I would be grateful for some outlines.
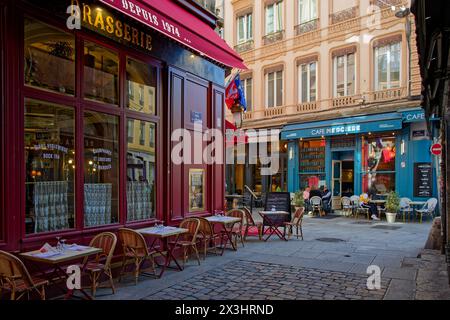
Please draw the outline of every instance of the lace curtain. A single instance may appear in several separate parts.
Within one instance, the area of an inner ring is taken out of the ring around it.
[[[151,189],[149,182],[131,181],[127,181],[127,217],[128,221],[132,221],[149,219],[152,214]]]
[[[68,195],[68,181],[52,181],[50,182],[36,182],[34,189],[35,228],[35,233],[66,229],[69,228]]]

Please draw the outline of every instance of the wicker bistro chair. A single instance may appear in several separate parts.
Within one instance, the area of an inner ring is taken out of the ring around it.
[[[85,258],[82,265],[84,269],[82,270],[88,274],[91,282],[91,288],[92,296],[95,297],[96,291],[100,286],[99,279],[104,273],[109,279],[109,286],[112,290],[113,294],[115,293],[115,289],[111,267],[111,262],[116,246],[117,242],[117,238],[115,234],[110,232],[104,232],[95,236],[91,241],[89,246],[97,248],[102,249],[101,253],[97,254],[93,260],[88,257]]]
[[[250,228],[256,228],[258,232],[258,236],[260,241],[262,238],[262,226],[263,226],[262,222],[260,222],[256,223],[253,218],[252,214],[248,208],[245,207],[242,209],[245,215],[245,226],[244,237],[244,241],[246,241],[246,239],[250,230]]]
[[[217,250],[216,241],[219,237],[220,239],[220,234],[215,233],[211,224],[208,220],[202,217],[197,217],[197,218],[200,222],[199,232],[198,233],[197,237],[201,245],[203,242],[203,249],[204,259],[206,259],[206,254],[207,256],[208,249],[213,249],[215,254],[217,255]]]
[[[288,229],[288,238],[290,238],[293,233],[293,229],[295,226],[296,230],[296,236],[298,240],[300,234],[302,240],[303,240],[303,236],[302,225],[303,217],[305,210],[304,206],[300,208],[296,209],[296,210],[292,219],[290,222],[285,222],[285,227],[289,228]]]
[[[45,287],[48,283],[48,281],[37,277],[32,277],[21,260],[12,254],[0,250],[0,297],[4,290],[5,291],[10,292],[10,300],[20,300],[25,294],[29,300],[30,296],[30,293],[37,293],[41,300],[45,300],[46,297],[45,292]]]
[[[200,260],[198,251],[197,246],[200,227],[201,221],[197,218],[186,218],[181,222],[179,227],[183,228],[188,230],[188,232],[180,236],[180,240],[176,242],[171,242],[172,245],[176,245],[177,248],[183,248],[183,268],[188,259],[192,250],[196,255],[199,266],[200,264]]]
[[[370,216],[369,208],[366,208],[362,206],[364,204],[360,201],[360,197],[357,196],[356,195],[354,199],[352,195],[354,206],[354,210],[355,218],[358,219],[360,214],[362,213],[363,214],[367,217],[368,221],[370,219],[369,214]]]
[[[359,201],[360,203],[359,196],[355,195],[354,195],[350,197],[350,199],[352,207],[352,215],[356,217],[357,219],[357,215],[356,213],[359,206]]]
[[[427,201],[421,209],[417,209],[416,211],[420,216],[420,223],[422,223],[423,217],[424,216],[431,216],[431,218],[434,218],[434,214],[438,201],[436,198],[431,198],[427,200]]]
[[[310,205],[312,209],[313,214],[317,211],[321,217],[322,213],[322,200],[320,197],[316,196],[315,196],[310,199]]]
[[[353,213],[353,207],[351,199],[347,197],[342,197],[341,199],[341,203],[343,211],[345,216],[351,216]]]
[[[125,273],[125,271],[127,260],[132,259],[134,263],[134,269],[133,273],[135,277],[135,284],[137,284],[139,276],[142,272],[147,271],[142,269],[142,265],[145,261],[150,260],[151,262],[151,267],[147,269],[152,271],[156,278],[156,265],[154,257],[157,251],[149,251],[147,244],[143,236],[139,233],[131,229],[125,228],[121,228],[118,232],[120,241],[122,245],[123,251],[123,257],[122,266],[119,277],[119,281],[121,281],[122,277]]]
[[[410,205],[410,203],[413,201],[410,199],[405,197],[400,199],[400,214],[402,215],[403,221],[404,223],[405,221],[405,216],[408,215],[408,222],[409,220],[411,215],[413,214],[414,210]]]
[[[239,218],[241,219],[241,221],[233,224],[232,228],[230,229],[226,226],[228,232],[230,232],[232,237],[234,240],[235,247],[237,247],[237,243],[238,239],[239,239],[243,247],[245,246],[244,243],[243,228],[245,213],[243,210],[239,209],[234,209],[225,213],[225,215],[230,217]],[[222,232],[226,232],[224,231],[222,230]]]

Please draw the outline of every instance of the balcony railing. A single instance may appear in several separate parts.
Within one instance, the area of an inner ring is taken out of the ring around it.
[[[245,42],[239,44],[234,47],[235,51],[239,53],[245,52],[253,49],[254,47],[254,42],[253,40],[249,40]]]
[[[267,120],[277,118],[295,117],[299,115],[314,114],[320,112],[328,111],[345,108],[357,107],[361,106],[369,107],[378,103],[401,100],[405,101],[407,97],[407,88],[401,87],[402,88],[389,89],[380,91],[368,92],[361,95],[347,96],[297,104],[268,108],[264,108],[258,109],[244,113],[243,117],[244,123],[248,121]]]
[[[360,7],[356,6],[334,13],[330,14],[330,24],[335,24],[348,20],[356,18],[358,13],[359,8]]]
[[[300,25],[295,26],[296,35],[300,35],[306,33],[316,30],[319,28],[319,19],[315,19],[313,20],[299,24]]]
[[[267,45],[280,41],[284,39],[284,30],[282,30],[280,31],[268,34],[263,37],[263,44],[266,45]]]
[[[384,8],[388,7],[401,5],[405,3],[405,0],[370,0],[370,4],[373,5],[377,6],[380,8]]]

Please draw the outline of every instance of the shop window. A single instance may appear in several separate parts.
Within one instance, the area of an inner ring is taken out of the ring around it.
[[[27,85],[64,94],[74,95],[75,91],[75,37],[60,30],[46,25],[33,19],[25,18],[24,21],[24,80]]]
[[[265,74],[266,80],[266,107],[270,108],[271,107],[275,107],[282,106],[283,100],[283,72],[281,69],[280,71],[270,72]]]
[[[335,98],[339,97],[355,95],[356,70],[355,57],[355,53],[350,53],[348,54],[334,57],[333,62],[333,93]]]
[[[316,101],[317,95],[317,62],[312,62],[310,63],[302,64],[298,66],[299,86],[299,103],[306,103]]]
[[[367,193],[370,191],[379,194],[383,194],[391,191],[395,191],[396,152],[396,136],[370,136],[368,137],[363,137],[362,150],[362,164],[363,172],[362,181],[363,191]]]
[[[137,141],[138,139],[133,133],[133,138],[128,142],[127,153],[127,221],[147,220],[155,217],[155,174],[156,170],[155,151],[154,147],[146,145]],[[128,126],[133,122],[133,127],[139,127],[139,132],[137,132],[140,141],[143,137],[152,141],[155,134],[155,126],[153,123],[129,119]]]
[[[118,117],[91,111],[87,111],[84,115],[84,142],[85,146],[84,159],[84,225],[87,227],[105,225],[118,222],[118,213],[119,159],[119,144]]]
[[[282,9],[282,5],[283,3],[284,2],[280,1],[266,6],[265,11],[265,34],[267,35],[278,32],[283,30]]]
[[[241,44],[249,41],[253,39],[252,20],[252,13],[247,13],[249,14],[242,15],[237,18],[237,44]]]
[[[303,190],[308,186],[312,188],[317,188],[322,185],[325,185],[325,148],[326,142],[323,138],[318,140],[314,140],[300,141],[299,150],[299,154],[300,184],[300,189]]]
[[[401,42],[396,42],[398,43],[389,44],[385,46],[375,48],[375,61],[374,65],[375,69],[375,89],[377,91],[400,87],[400,79],[401,57]]]
[[[94,43],[86,41],[84,45],[84,97],[93,100],[110,104],[118,104],[119,93],[119,59],[118,54]]]
[[[128,92],[138,92],[138,95],[128,95],[127,100],[127,107],[131,110],[142,112],[148,114],[155,114],[156,108],[156,96],[157,68],[143,62],[131,58],[127,58],[127,80]]]
[[[25,156],[25,183],[26,233],[40,233],[74,228],[74,209],[75,193],[74,189],[75,173],[74,112],[71,108],[34,100],[25,99],[25,108],[24,136]]]

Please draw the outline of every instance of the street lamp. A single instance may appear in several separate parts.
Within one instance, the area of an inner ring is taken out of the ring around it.
[[[230,110],[233,116],[234,123],[237,129],[241,128],[243,119],[243,110],[242,106],[239,103],[235,103]]]

